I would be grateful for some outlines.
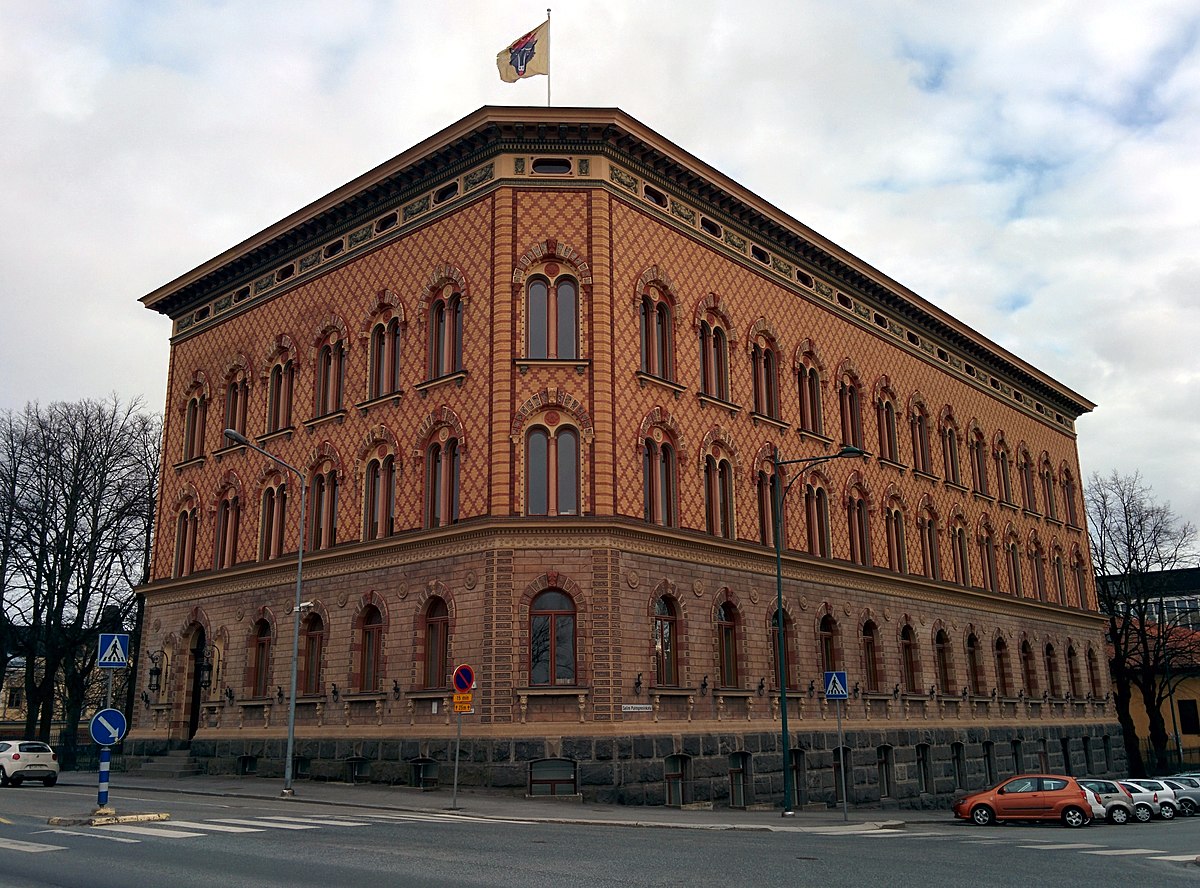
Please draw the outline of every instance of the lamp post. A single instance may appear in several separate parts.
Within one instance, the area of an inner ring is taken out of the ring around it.
[[[776,622],[782,745],[784,780],[784,799],[782,817],[790,817],[794,815],[787,708],[786,644],[782,588],[782,553],[783,549],[782,518],[783,502],[795,481],[802,476],[798,472],[784,487],[779,473],[780,467],[792,465],[812,465],[840,458],[867,457],[867,453],[861,449],[850,445],[845,445],[836,453],[815,457],[780,461],[778,448],[774,448],[772,455],[773,473],[773,524],[776,560],[776,581],[777,601]]]
[[[297,558],[295,597],[293,609],[292,650],[290,669],[290,695],[289,699],[284,784],[281,796],[290,797],[294,795],[293,782],[293,760],[294,756],[298,653],[302,584],[303,557],[306,531],[306,484],[304,474],[298,469],[249,440],[246,436],[232,429],[224,429],[224,436],[230,440],[257,452],[295,474],[298,480],[300,492],[300,528]]]

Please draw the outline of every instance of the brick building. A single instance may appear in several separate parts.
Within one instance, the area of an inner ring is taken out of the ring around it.
[[[277,464],[222,437],[231,426],[306,474],[309,486],[296,725],[297,775],[412,783],[451,761],[455,728],[448,679],[456,663],[471,663],[478,677],[473,714],[464,717],[463,782],[634,803],[779,803],[783,781],[770,460],[828,457],[850,443],[872,456],[788,467],[782,565],[790,762],[800,803],[832,802],[841,756],[820,679],[826,667],[848,671],[845,762],[853,801],[925,805],[1023,768],[1121,771],[1098,618],[1083,521],[1074,421],[1094,405],[616,109],[486,107],[142,299],[173,320],[157,542],[142,641],[161,669],[130,733],[133,749],[151,754],[184,743],[214,771],[282,772],[299,518],[296,485]]]

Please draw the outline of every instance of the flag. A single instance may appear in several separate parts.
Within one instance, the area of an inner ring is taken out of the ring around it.
[[[516,40],[497,55],[497,65],[502,81],[510,83],[534,75],[549,75],[549,19],[544,23]]]

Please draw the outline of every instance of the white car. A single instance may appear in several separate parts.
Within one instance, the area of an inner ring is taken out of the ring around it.
[[[59,764],[56,753],[45,743],[40,741],[24,740],[22,741],[0,741],[0,786],[18,786],[25,780],[39,780],[47,787],[55,785],[59,774]]]

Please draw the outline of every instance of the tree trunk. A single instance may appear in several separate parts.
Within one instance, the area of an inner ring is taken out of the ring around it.
[[[1113,686],[1115,707],[1125,747],[1129,774],[1134,777],[1142,777],[1146,775],[1140,744],[1130,710],[1131,698],[1131,685],[1125,677],[1125,672],[1113,669]]]

